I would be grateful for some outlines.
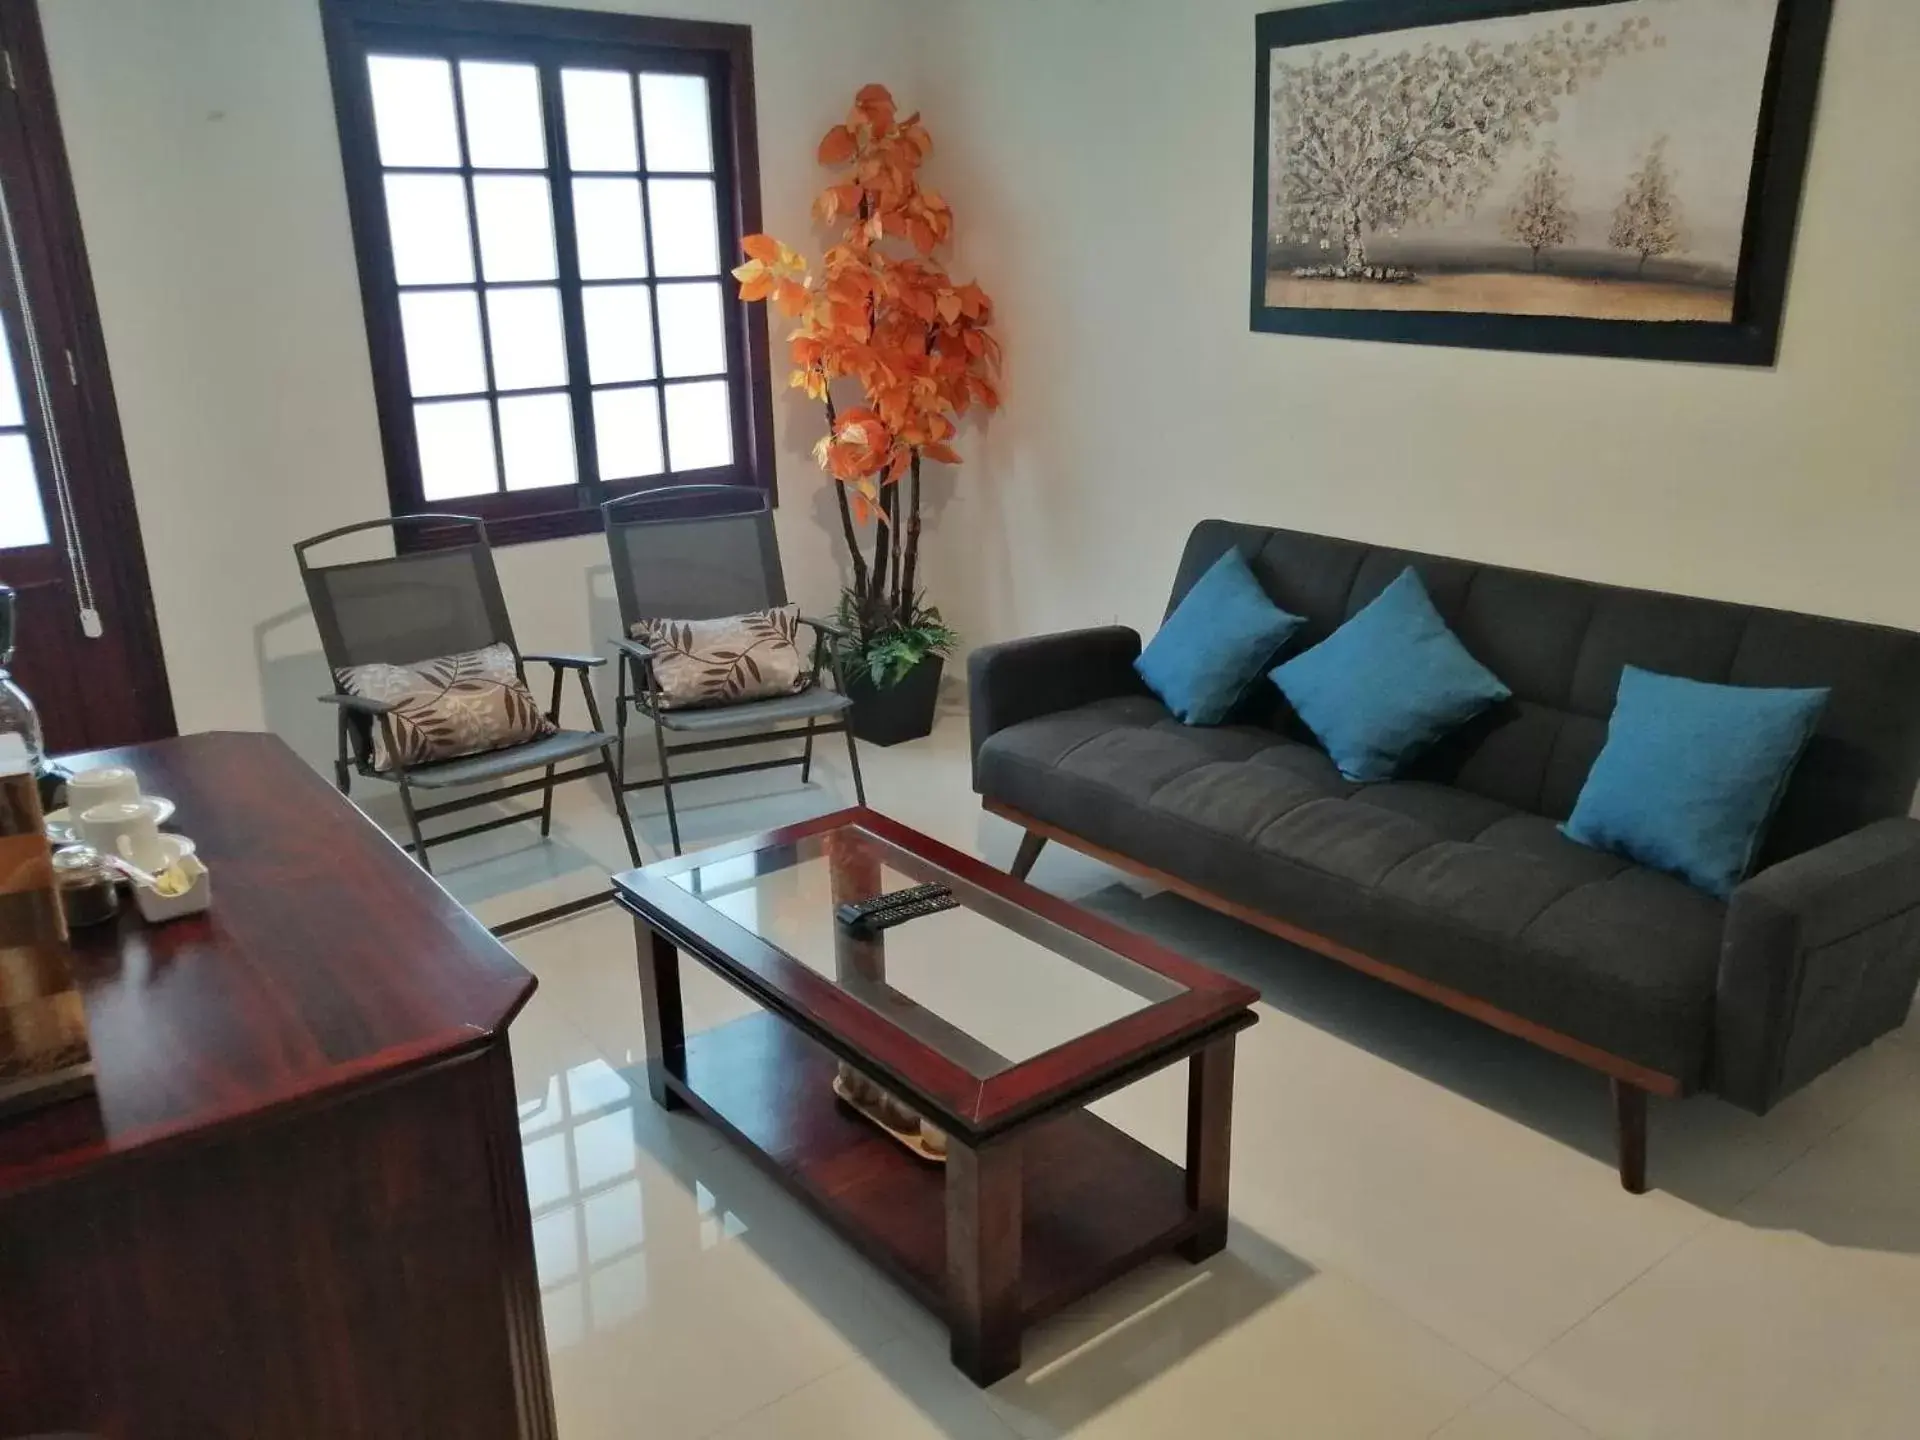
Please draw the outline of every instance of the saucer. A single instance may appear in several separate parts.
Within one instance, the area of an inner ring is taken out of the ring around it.
[[[72,815],[69,807],[62,807],[46,813],[44,820],[45,833],[58,845],[81,843],[76,817]],[[173,816],[177,808],[174,802],[164,796],[141,796],[141,801],[153,807],[156,823],[163,825]]]

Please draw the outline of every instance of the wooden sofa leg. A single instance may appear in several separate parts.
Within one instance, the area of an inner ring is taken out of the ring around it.
[[[1618,1165],[1622,1185],[1630,1194],[1646,1193],[1646,1162],[1648,1095],[1646,1091],[1614,1077],[1611,1082],[1615,1113]]]
[[[1010,871],[1013,877],[1023,880],[1027,878],[1046,843],[1046,837],[1032,831],[1026,831],[1023,836]]]

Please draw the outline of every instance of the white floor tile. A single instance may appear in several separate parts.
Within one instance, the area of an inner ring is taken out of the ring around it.
[[[1433,1440],[1594,1440],[1590,1432],[1511,1384],[1502,1384],[1476,1400],[1470,1407],[1434,1433]]]
[[[947,1365],[945,1329],[696,1120],[659,1111],[646,1096],[632,923],[611,907],[517,938],[514,948],[542,984],[511,1034],[550,1348],[564,1440],[947,1437],[1375,1436],[1467,1440],[1712,1440],[1719,1436],[1886,1440],[1920,1430],[1920,1016],[1760,1119],[1709,1098],[1654,1106],[1650,1196],[1625,1196],[1614,1179],[1606,1086],[1593,1075],[1051,845],[1033,879],[1262,988],[1261,1023],[1239,1038],[1230,1250],[1202,1267],[1157,1263],[1031,1332],[1021,1372],[981,1393]],[[628,864],[609,800],[596,785],[561,790],[549,847],[527,826],[459,843],[434,856],[444,883],[490,920],[597,889]],[[860,752],[873,805],[1002,866],[1019,838],[971,795],[964,718],[950,713],[929,741]],[[791,770],[704,783],[680,794],[688,845],[727,840],[836,808],[853,797],[843,752],[825,745],[810,787]],[[1184,1075],[1172,1070],[1101,1100],[1100,1114],[1172,1157],[1183,1150]],[[751,1004],[696,965],[683,966],[688,1028],[724,1024]],[[633,796],[647,858],[668,848],[660,795]]]

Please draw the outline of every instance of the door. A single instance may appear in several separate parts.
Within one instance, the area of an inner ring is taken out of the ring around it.
[[[0,0],[0,341],[0,582],[16,589],[20,624],[13,674],[39,707],[50,753],[148,740],[175,733],[129,476],[34,0]]]

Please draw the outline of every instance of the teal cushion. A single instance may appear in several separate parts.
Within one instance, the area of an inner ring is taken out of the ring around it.
[[[1272,604],[1239,551],[1230,549],[1193,585],[1136,661],[1138,675],[1176,717],[1190,725],[1218,725],[1304,621]]]
[[[1623,671],[1605,743],[1562,831],[1572,839],[1680,877],[1724,899],[1747,874],[1795,766],[1817,724],[1830,692],[1826,689],[1774,689],[1717,685],[1627,667]]]
[[[1509,688],[1471,656],[1442,620],[1414,569],[1409,568],[1326,640],[1272,671],[1272,679],[1348,780],[1379,781],[1390,779],[1405,763],[1480,712],[1511,697]]]

